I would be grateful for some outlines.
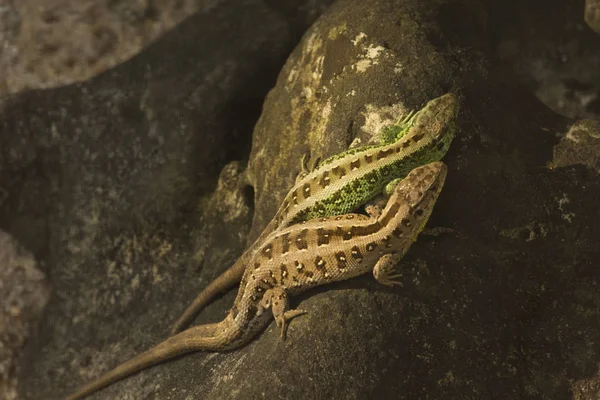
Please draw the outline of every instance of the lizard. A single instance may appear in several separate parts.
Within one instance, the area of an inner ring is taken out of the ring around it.
[[[316,218],[273,231],[261,244],[246,264],[244,279],[245,284],[240,286],[236,300],[225,319],[220,322],[193,327],[168,338],[147,351],[136,356],[82,387],[66,400],[77,400],[135,373],[180,355],[196,351],[227,351],[243,346],[267,326],[272,315],[281,332],[280,337],[285,340],[286,326],[290,320],[306,312],[302,310],[290,309],[288,298],[316,286],[352,278],[372,270],[377,281],[386,285],[402,284],[399,280],[400,274],[395,274],[395,266],[408,250],[426,224],[445,181],[447,166],[441,162],[434,162],[414,169],[402,180],[396,184],[386,205],[380,215],[376,217],[359,214],[349,214],[323,218]]]
[[[455,135],[456,129],[456,120],[459,108],[458,98],[451,92],[429,101],[420,111],[399,118],[397,123],[383,130],[380,143],[351,149],[330,157],[322,162],[310,173],[301,173],[295,184],[288,192],[275,215],[259,236],[233,265],[214,280],[196,297],[172,327],[171,335],[178,332],[189,323],[191,319],[217,295],[235,285],[243,277],[244,267],[251,255],[268,234],[280,228],[313,218],[338,215],[355,210],[382,192],[390,193],[386,186],[398,179],[404,178],[415,167],[431,162],[441,160],[446,153]]]

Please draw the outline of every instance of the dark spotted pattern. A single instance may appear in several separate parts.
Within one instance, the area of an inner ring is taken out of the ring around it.
[[[318,270],[324,271],[326,266],[326,262],[325,261],[322,257],[318,256],[315,259],[315,268]]]
[[[304,250],[308,248],[307,236],[308,234],[308,229],[303,229],[298,235],[295,239],[295,243],[298,250]]]
[[[262,252],[265,257],[270,260],[273,256],[272,251],[273,245],[270,243],[263,248]]]
[[[362,261],[363,257],[359,247],[357,246],[353,246],[351,249],[351,256],[355,259],[360,263]]]
[[[291,243],[290,236],[290,234],[289,233],[285,233],[285,234],[281,236],[281,240],[282,250],[281,249],[282,254],[286,254],[289,251]]]
[[[336,259],[338,264],[337,265],[339,269],[345,269],[347,266],[347,261],[346,254],[343,252],[337,252],[335,255]]]
[[[278,283],[278,282],[275,275],[274,271],[271,270],[270,273],[271,282],[268,284],[272,284],[272,287],[276,286]]]
[[[350,162],[350,168],[351,170],[355,170],[359,168],[360,168],[361,162],[360,164],[360,159],[356,159],[356,160]]]
[[[318,228],[317,231],[317,246],[319,246],[326,245],[330,243],[331,236],[333,232],[332,230],[328,230],[323,228]]]
[[[303,195],[305,199],[309,198],[311,193],[311,188],[310,183],[305,183],[303,187]]]
[[[343,167],[339,166],[337,166],[332,169],[332,173],[336,174],[339,178],[341,178],[346,175],[346,171]]]
[[[422,138],[423,140],[424,134],[422,133],[421,133],[414,135],[412,138],[412,140],[416,143],[418,143]]]
[[[354,235],[353,234],[352,229],[348,230],[343,230],[340,228],[338,229],[342,230],[342,239],[345,241],[352,239]]]
[[[330,184],[331,180],[329,176],[329,171],[325,171],[322,175],[322,176],[319,182],[319,185],[323,188],[327,187]]]
[[[389,148],[385,150],[380,150],[377,154],[377,160],[383,159],[384,158],[394,153],[394,148]]]

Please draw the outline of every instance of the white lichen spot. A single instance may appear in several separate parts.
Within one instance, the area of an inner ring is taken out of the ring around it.
[[[320,80],[321,75],[322,75],[324,59],[324,56],[320,56],[315,59],[315,64],[314,62],[315,67],[313,71],[312,76],[313,80],[316,81]]]
[[[565,136],[565,139],[572,141],[573,143],[577,143],[580,141],[579,137],[578,137],[581,132],[581,130],[571,128],[567,133]]]
[[[310,80],[318,79],[322,73],[323,57],[319,56],[323,42],[316,29],[313,33],[306,37],[303,43],[301,52],[293,67],[291,67],[287,76],[285,85],[289,91],[295,86],[299,84],[310,84]]]
[[[573,218],[575,214],[571,212],[567,212],[565,209],[565,205],[569,204],[570,202],[565,192],[563,195],[560,199],[557,199],[558,205],[558,209],[562,212],[561,217],[562,219],[567,221],[567,222],[571,223]]]
[[[343,23],[343,24],[339,26],[335,26],[329,30],[328,34],[328,38],[331,40],[335,40],[342,34],[346,32],[348,28],[346,22]]]
[[[380,54],[384,49],[385,51],[384,47],[380,46],[369,46],[367,49],[367,58],[374,59],[378,58]]]
[[[324,120],[328,120],[332,110],[332,107],[330,101],[328,101],[323,108],[321,113]]]
[[[404,70],[404,65],[403,67],[402,63],[399,62],[395,64],[394,69],[394,73],[397,74],[401,74]]]
[[[352,42],[355,46],[360,43],[363,39],[367,37],[367,35],[365,33],[361,32],[352,40]]]
[[[370,60],[366,60],[362,59],[364,60],[359,60],[356,64],[356,70],[359,72],[364,72],[368,69],[371,64],[371,62]]]
[[[305,86],[304,86],[301,91],[301,95],[304,99],[309,100],[311,100],[313,96],[313,90],[311,87]]]
[[[563,193],[563,195],[559,200],[558,198],[559,210],[564,211],[564,205],[569,204],[570,202],[569,198],[567,197],[566,193]]]
[[[287,77],[287,82],[289,85],[293,84],[296,80],[299,74],[299,70],[296,65],[296,67],[291,68],[289,73]]]
[[[408,112],[405,107],[399,103],[397,103],[390,106],[379,107],[372,104],[366,104],[366,111],[362,113],[365,118],[365,122],[361,129],[370,134],[373,138],[378,139],[378,136],[381,132],[383,127],[391,125],[397,122],[400,118]]]
[[[359,61],[356,64],[356,70],[359,72],[364,72],[370,67],[378,64],[378,59],[385,48],[381,46],[375,46],[371,45],[367,47],[366,46],[366,50]]]

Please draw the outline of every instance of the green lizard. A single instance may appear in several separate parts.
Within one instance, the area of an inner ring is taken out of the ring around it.
[[[396,124],[384,130],[380,144],[350,149],[327,159],[320,163],[317,168],[307,174],[302,174],[285,198],[275,216],[255,241],[232,266],[207,286],[196,298],[174,325],[170,334],[178,333],[205,306],[218,294],[239,282],[243,275],[245,266],[255,250],[263,241],[266,236],[277,229],[314,218],[338,215],[353,211],[384,191],[389,193],[385,186],[404,177],[413,169],[419,166],[442,159],[455,135],[456,121],[459,105],[457,97],[452,94],[446,94],[428,102],[421,110],[402,119]]]
[[[234,349],[247,343],[268,325],[272,313],[280,329],[283,340],[287,321],[306,312],[299,310],[290,310],[288,306],[288,295],[295,295],[315,286],[351,278],[372,270],[375,278],[381,283],[387,285],[399,284],[399,275],[394,274],[395,266],[411,246],[429,218],[445,180],[447,168],[442,162],[436,162],[416,168],[396,185],[382,213],[376,218],[358,214],[349,214],[326,218],[318,218],[279,229],[267,237],[257,248],[247,260],[243,281],[233,306],[226,318],[221,322],[193,327],[168,339],[85,385],[66,400],[76,400],[139,371],[180,355],[195,351],[224,351]],[[367,154],[363,153],[360,159],[364,161]]]

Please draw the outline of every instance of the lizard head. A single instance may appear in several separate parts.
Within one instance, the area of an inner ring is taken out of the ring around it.
[[[433,162],[414,169],[402,180],[398,184],[395,188],[382,215],[383,219],[394,220],[389,228],[393,229],[397,227],[410,233],[414,238],[422,230],[428,219],[435,203],[442,189],[447,173],[447,166],[442,162]],[[394,207],[398,210],[405,210],[400,212],[392,212]],[[418,226],[418,230],[413,228]],[[407,207],[400,207],[404,205]]]
[[[416,154],[420,154],[420,160],[419,164],[423,165],[430,162],[441,160],[448,150],[451,142],[454,139],[457,128],[456,122],[459,109],[459,101],[456,95],[449,93],[430,101],[412,117],[411,125],[404,136],[400,139],[405,142],[408,148],[415,146],[420,150],[413,150]]]

